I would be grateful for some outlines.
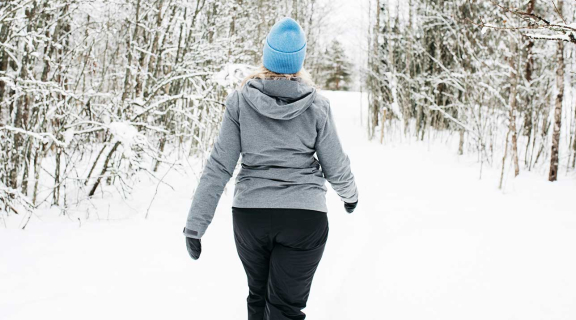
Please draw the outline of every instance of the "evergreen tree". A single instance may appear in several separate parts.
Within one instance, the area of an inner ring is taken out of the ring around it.
[[[331,43],[326,50],[324,56],[325,58],[322,69],[321,77],[324,83],[325,90],[348,90],[351,83],[351,75],[352,65],[349,61],[340,42],[335,39]]]

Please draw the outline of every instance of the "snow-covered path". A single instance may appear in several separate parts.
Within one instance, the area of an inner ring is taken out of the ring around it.
[[[342,203],[331,188],[328,195],[330,233],[323,259],[316,273],[306,312],[309,320],[390,319],[395,320],[576,319],[576,210],[573,203],[576,180],[567,178],[551,185],[541,176],[525,173],[515,180],[508,179],[505,194],[497,189],[497,170],[485,170],[482,180],[478,180],[478,165],[466,157],[456,157],[453,150],[438,144],[431,149],[424,143],[388,143],[367,142],[359,117],[359,94],[329,92],[343,145],[350,157],[360,194],[358,207],[351,216],[344,211]],[[194,182],[175,172],[166,177],[175,190],[161,186],[146,221],[143,217],[157,186],[150,182],[137,189],[132,200],[123,203],[111,195],[95,203],[90,219],[80,227],[77,219],[38,217],[45,222],[33,221],[25,232],[18,229],[19,219],[8,219],[8,227],[0,230],[0,319],[240,319],[246,319],[247,280],[234,246],[231,211],[232,180],[222,198],[213,222],[203,239],[203,252],[200,260],[194,261],[187,256],[182,231]],[[106,220],[123,216],[127,219]]]

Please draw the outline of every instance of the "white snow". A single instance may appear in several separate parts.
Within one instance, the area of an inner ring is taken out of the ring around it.
[[[64,141],[65,145],[69,145],[72,140],[73,140],[75,132],[74,129],[70,128],[63,133]]]
[[[115,141],[117,140],[121,141],[121,143],[126,145],[130,145],[131,143],[138,134],[137,129],[129,124],[124,122],[111,122],[109,126],[110,131],[114,137]]]
[[[214,75],[214,81],[226,88],[232,89],[247,76],[256,69],[254,66],[243,64],[235,64],[231,63],[223,66],[222,70]]]
[[[573,251],[576,240],[575,177],[562,174],[557,182],[549,183],[543,175],[525,172],[515,179],[507,174],[505,192],[497,190],[499,168],[485,168],[479,181],[479,166],[471,156],[458,157],[453,143],[429,146],[428,142],[394,142],[390,139],[367,141],[365,128],[360,126],[359,93],[326,92],[331,101],[343,145],[350,158],[360,194],[357,210],[351,215],[345,212],[339,199],[330,186],[328,196],[330,232],[324,256],[316,272],[306,313],[311,320],[389,319],[398,320],[497,320],[576,319],[576,256]],[[114,188],[107,187],[103,198],[93,200],[92,205],[60,217],[57,208],[34,215],[25,231],[20,230],[22,217],[10,216],[0,231],[0,320],[51,319],[246,319],[247,279],[234,247],[231,210],[234,176],[230,181],[211,225],[202,240],[203,253],[197,262],[187,256],[182,230],[197,179],[172,170],[164,179],[174,190],[162,184],[155,198],[156,182],[144,179],[136,187],[132,199],[122,201]],[[149,220],[143,218],[150,204]]]
[[[146,137],[140,133],[138,131],[135,127],[128,123],[124,122],[111,122],[108,126],[113,136],[113,141],[120,141],[124,148],[122,149],[125,157],[130,158],[134,155],[133,154],[132,147],[136,145],[141,145],[146,143]]]

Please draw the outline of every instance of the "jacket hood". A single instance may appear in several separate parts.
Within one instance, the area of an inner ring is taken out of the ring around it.
[[[304,83],[298,77],[296,80],[282,79],[260,79],[256,78],[250,80],[241,88],[240,93],[254,110],[263,115],[270,118],[280,120],[289,120],[295,118],[306,110],[313,102],[316,96],[316,89],[313,87]]]

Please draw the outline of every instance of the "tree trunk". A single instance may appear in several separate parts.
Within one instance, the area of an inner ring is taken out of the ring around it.
[[[410,81],[413,81],[412,62],[413,38],[413,29],[412,4],[412,0],[409,0],[408,5],[408,12],[409,16],[408,25],[408,44],[409,42],[408,48],[406,51],[406,68],[408,76],[407,86],[404,101],[405,101],[404,106],[404,135],[407,135],[409,126],[409,120],[412,114],[412,86]]]
[[[524,134],[528,139],[526,146],[525,159],[525,164],[528,165],[529,163],[529,158],[528,154],[533,127],[533,113],[534,107],[532,103],[533,97],[531,90],[532,75],[534,62],[534,58],[532,54],[532,50],[534,46],[534,42],[532,38],[528,38],[528,42],[525,50],[526,54],[525,79],[527,86],[528,93],[526,97],[526,104],[523,109],[524,109]],[[532,14],[534,10],[536,0],[529,0],[526,12],[529,14]],[[532,149],[532,154],[534,151]]]
[[[386,119],[386,109],[383,109],[382,115],[381,126],[381,131],[380,144],[384,143],[383,142],[384,136],[384,130]]]
[[[56,163],[54,179],[53,200],[53,204],[57,206],[59,205],[60,193],[60,180],[61,158],[61,148],[57,146],[56,157]]]
[[[32,202],[35,206],[36,204],[37,196],[38,192],[38,188],[40,177],[40,170],[42,159],[44,158],[44,154],[46,150],[45,146],[41,145],[36,151],[34,157],[34,186],[32,198]]]
[[[7,49],[0,49],[0,74],[4,74],[8,68],[9,57],[5,50]],[[12,25],[3,20],[3,26],[0,32],[0,43],[4,43],[8,37],[10,29]],[[0,79],[0,101],[3,101],[4,97],[6,82]],[[4,117],[3,112],[5,111],[0,108],[0,123]]]
[[[501,174],[500,178],[499,189],[502,189],[503,183],[504,174],[505,170],[505,164],[507,156],[508,150],[508,143],[509,139],[510,131],[508,131],[506,137],[504,153],[502,160],[502,167]]]
[[[463,155],[464,139],[464,129],[460,128],[459,131],[459,142],[458,155]]]
[[[557,46],[557,63],[556,84],[558,92],[555,103],[553,132],[552,137],[552,142],[549,177],[549,181],[557,181],[559,159],[559,151],[560,135],[562,115],[562,107],[564,91],[564,58],[563,54],[564,50],[564,44],[562,41],[558,41]],[[562,15],[563,0],[558,1],[559,14]]]
[[[140,8],[140,0],[137,0],[136,5],[136,15],[135,19],[133,37],[128,37],[127,46],[127,60],[125,72],[124,85],[124,90],[122,96],[122,104],[126,101],[131,93],[131,68],[133,56],[132,41],[136,41],[138,33],[138,28]]]
[[[95,169],[100,158],[107,146],[105,145],[104,145],[98,154],[83,184],[87,186],[94,170]],[[105,138],[104,142],[106,142],[107,138]]]
[[[88,196],[91,197],[94,195],[98,187],[101,182],[102,177],[105,175],[108,168],[108,164],[116,150],[121,143],[120,141],[117,141],[112,148],[106,158],[102,169],[101,172],[92,188]]]
[[[515,172],[515,176],[519,176],[518,151],[517,144],[516,121],[517,86],[518,82],[518,71],[516,67],[515,59],[517,59],[517,44],[512,36],[511,40],[512,48],[512,55],[509,59],[511,70],[510,78],[511,78],[509,102],[509,131],[512,136],[512,159],[514,164]]]
[[[373,31],[373,37],[372,41],[373,51],[374,56],[373,56],[371,65],[372,69],[372,95],[373,99],[372,101],[371,108],[372,124],[370,132],[370,140],[374,137],[375,133],[375,129],[378,124],[378,118],[380,106],[380,101],[382,98],[379,92],[381,92],[380,88],[378,84],[379,70],[379,64],[380,62],[379,55],[380,15],[381,12],[380,7],[380,0],[376,0],[376,20]]]
[[[572,154],[573,152],[572,159],[572,165],[571,163],[572,168],[575,168],[576,166],[576,126],[575,124],[573,135]],[[576,104],[575,106],[575,110],[574,121],[576,125]]]

